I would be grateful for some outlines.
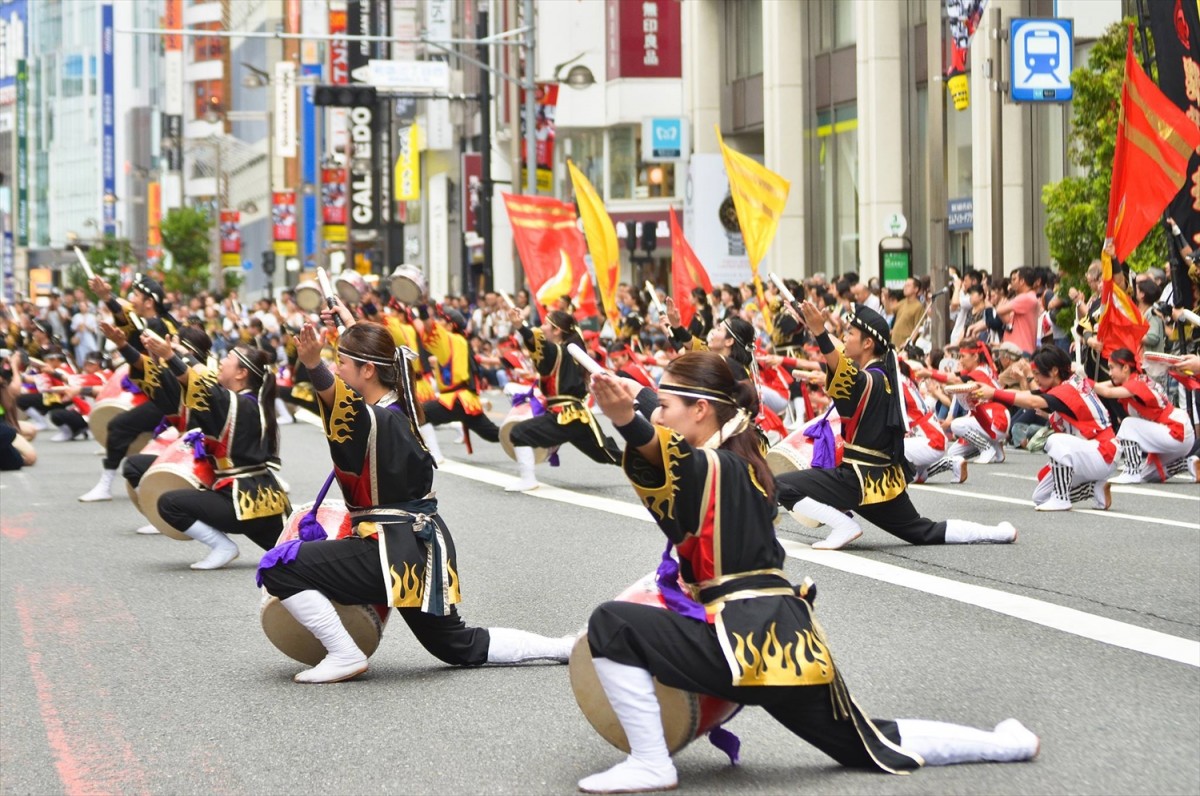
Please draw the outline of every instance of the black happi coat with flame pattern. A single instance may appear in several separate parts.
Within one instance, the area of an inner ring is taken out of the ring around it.
[[[370,404],[339,377],[335,377],[333,404],[319,403],[336,476],[358,536],[378,540],[381,572],[392,608],[418,608],[427,613],[445,614],[461,600],[453,539],[437,512],[437,503],[431,492],[435,463],[393,392],[376,404]]]
[[[661,530],[677,547],[681,577],[694,598],[704,606],[708,623],[713,625],[734,687],[803,687],[827,689],[833,718],[851,721],[869,756],[881,770],[896,773],[921,766],[921,761],[889,741],[852,698],[835,664],[824,632],[809,601],[816,595],[809,582],[798,590],[789,583],[783,570],[786,555],[774,532],[776,506],[759,483],[749,463],[732,451],[692,447],[683,437],[663,427],[655,427],[663,468],[649,464],[634,448],[626,448],[622,468]]]
[[[652,466],[633,449],[627,449],[622,465],[634,488],[664,534],[676,545],[680,560],[680,573],[695,599],[705,606],[708,622],[715,626],[735,686],[823,685],[834,681],[835,667],[807,602],[799,598],[783,572],[785,553],[776,537],[773,524],[776,510],[747,461],[732,452],[692,447],[684,438],[666,428],[655,427],[663,462],[662,470]]]
[[[271,456],[257,397],[249,392],[236,393],[218,384],[216,372],[203,366],[194,366],[183,394],[182,404],[188,430],[198,430],[203,433],[205,449],[214,463],[215,476],[214,491],[230,490],[238,520],[249,520],[289,514],[291,510],[288,498],[270,468]]]
[[[880,362],[873,362],[862,370],[838,351],[837,362],[828,370],[826,392],[832,400],[840,417],[844,447],[843,460],[839,466],[852,472],[861,489],[860,506],[890,501],[905,491],[907,483],[902,461],[895,461],[891,452],[894,448],[896,431],[887,425],[888,403],[895,400],[892,386]]]

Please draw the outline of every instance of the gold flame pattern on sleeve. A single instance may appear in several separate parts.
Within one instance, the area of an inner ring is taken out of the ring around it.
[[[659,475],[657,469],[646,466],[639,468],[626,467],[626,471],[636,492],[647,509],[659,520],[675,519],[674,512],[675,499],[679,489],[677,469],[683,459],[692,454],[682,451],[683,438],[669,429],[662,427],[655,427],[662,460],[661,483],[652,483],[648,477],[652,471],[655,476]],[[635,455],[627,452],[625,456]]]
[[[325,430],[329,441],[342,445],[352,439],[353,433],[353,423],[357,414],[356,404],[359,400],[357,396],[340,377],[336,377],[333,400]]]
[[[199,412],[209,411],[211,407],[211,391],[218,385],[216,372],[200,366],[194,366],[188,380],[186,392],[184,398],[184,405],[189,410]]]
[[[834,400],[848,400],[851,396],[855,379],[859,372],[857,367],[845,356],[839,356],[837,366],[830,375],[828,379],[827,394]]]

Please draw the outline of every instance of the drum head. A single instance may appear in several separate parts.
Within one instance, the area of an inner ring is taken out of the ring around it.
[[[199,483],[194,481],[194,476],[188,477],[172,468],[162,467],[156,470],[153,465],[141,479],[138,488],[138,500],[139,508],[148,521],[165,536],[182,541],[192,541],[191,537],[174,528],[162,518],[158,511],[158,500],[164,494],[170,491],[182,489],[200,489]]]
[[[511,440],[511,434],[513,427],[529,417],[510,417],[501,424],[499,432],[499,441],[504,451],[509,458],[516,462],[515,447]],[[552,449],[540,448],[534,448],[536,464],[544,463],[552,453]]]
[[[334,288],[340,299],[348,305],[359,305],[362,301],[366,282],[356,273],[354,274],[341,274],[335,281]]]
[[[575,698],[586,718],[596,731],[613,746],[628,754],[630,750],[627,738],[596,675],[586,634],[576,642],[569,661],[569,678]],[[701,721],[700,697],[694,694],[665,686],[655,679],[655,687],[660,707],[665,738],[670,753],[674,754],[682,749],[696,737]]]
[[[410,265],[401,265],[396,267],[389,279],[389,290],[394,298],[398,301],[408,305],[424,303],[427,292],[427,287],[424,273],[420,268]]]
[[[316,312],[320,310],[324,303],[320,289],[315,284],[309,283],[304,283],[297,286],[294,292],[294,299],[298,307],[305,312]]]
[[[263,629],[267,637],[275,647],[292,659],[310,666],[316,666],[327,654],[324,646],[283,607],[278,597],[271,596],[262,603],[260,617]],[[344,626],[362,652],[369,658],[379,646],[388,613],[385,606],[382,619],[374,606],[356,605],[348,606],[334,602],[334,606]]]
[[[130,481],[125,480],[125,484],[128,497],[137,509],[141,511],[138,493]]]
[[[108,433],[108,423],[115,417],[128,409],[128,406],[115,402],[98,402],[91,410],[88,416],[88,427],[92,435],[101,446],[106,446]]]

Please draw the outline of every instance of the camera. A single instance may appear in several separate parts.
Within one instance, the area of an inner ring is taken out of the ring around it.
[[[1151,308],[1154,313],[1164,318],[1169,319],[1171,318],[1172,306],[1169,301],[1164,300],[1154,303]]]

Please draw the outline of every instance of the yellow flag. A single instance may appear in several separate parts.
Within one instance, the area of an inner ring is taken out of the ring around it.
[[[398,136],[399,148],[393,174],[393,197],[395,201],[416,201],[420,199],[420,159],[421,137],[419,127],[415,123]]]
[[[619,279],[620,253],[614,225],[604,206],[603,202],[588,179],[569,159],[568,166],[581,216],[588,248],[595,268],[598,286],[606,314],[615,331],[619,324],[619,312],[617,308],[616,293]]]
[[[790,182],[751,158],[728,148],[724,143],[718,126],[716,131],[726,170],[740,228],[751,267],[759,308],[770,332],[772,325],[770,310],[766,303],[758,266],[765,257],[777,230],[790,189]]]

